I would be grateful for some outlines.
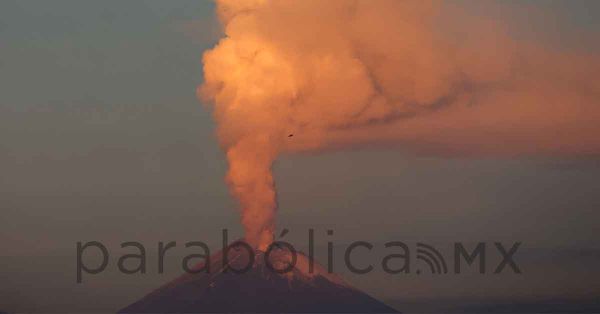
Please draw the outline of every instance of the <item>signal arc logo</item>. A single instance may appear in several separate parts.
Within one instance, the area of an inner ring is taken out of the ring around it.
[[[421,243],[417,243],[417,259],[422,261],[426,263],[429,267],[432,274],[447,274],[448,270],[446,262],[441,253],[437,250],[431,246],[426,244]]]

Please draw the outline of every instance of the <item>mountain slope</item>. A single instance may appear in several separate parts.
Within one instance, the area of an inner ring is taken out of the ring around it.
[[[203,272],[196,274],[186,274],[163,286],[136,302],[121,310],[120,313],[176,313],[221,312],[282,313],[397,313],[397,311],[349,285],[336,275],[327,273],[323,268],[315,263],[313,271],[308,272],[308,257],[298,252],[296,267],[286,274],[279,274],[266,266],[263,252],[254,251],[254,264],[246,273],[238,274],[226,268],[241,269],[248,265],[249,255],[244,249],[230,249],[228,255],[228,263],[223,267],[223,255],[220,251],[211,257],[210,273]],[[275,269],[284,269],[291,259],[291,253],[283,250],[274,250],[268,259]]]

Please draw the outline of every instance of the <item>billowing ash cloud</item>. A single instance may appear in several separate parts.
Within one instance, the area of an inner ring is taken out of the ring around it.
[[[271,242],[277,204],[271,165],[279,154],[314,150],[318,151],[373,145],[430,153],[482,155],[597,155],[600,151],[600,63],[595,53],[552,51],[536,44],[512,39],[502,25],[463,14],[458,10],[448,13],[439,2],[422,1],[330,0],[269,1],[265,0],[241,1],[219,0],[218,13],[226,35],[215,47],[203,54],[205,82],[199,89],[200,96],[211,104],[218,127],[218,134],[230,165],[227,181],[234,196],[240,201],[247,240],[261,248]]]

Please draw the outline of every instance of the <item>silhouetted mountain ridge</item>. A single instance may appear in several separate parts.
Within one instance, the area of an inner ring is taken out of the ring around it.
[[[289,272],[284,274],[276,273],[273,269],[284,269],[291,260],[291,254],[287,251],[275,249],[269,257],[272,267],[266,265],[263,251],[254,251],[254,262],[249,270],[239,274],[228,268],[240,270],[249,264],[250,255],[243,249],[231,249],[228,253],[228,260],[224,267],[222,252],[214,254],[210,260],[210,271],[193,274],[187,273],[168,283],[136,302],[121,310],[120,313],[188,313],[213,312],[282,313],[397,313],[397,311],[366,294],[352,287],[335,274],[330,274],[315,262],[313,271],[309,271],[309,261],[305,255],[298,253],[295,267]],[[203,265],[198,265],[195,269],[202,269]]]

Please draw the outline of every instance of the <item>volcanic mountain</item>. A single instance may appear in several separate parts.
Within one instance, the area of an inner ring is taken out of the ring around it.
[[[222,251],[211,256],[209,272],[187,273],[157,289],[141,299],[121,310],[120,313],[188,313],[211,312],[286,313],[398,313],[394,309],[349,285],[338,276],[327,272],[324,268],[315,262],[311,272],[308,257],[298,252],[295,265],[289,272],[281,273],[275,270],[283,270],[292,265],[293,256],[288,250],[276,249],[270,252],[267,264],[264,252],[256,250],[252,253],[242,247],[232,247],[227,250],[226,261]],[[195,269],[200,270],[207,265],[199,264]]]

